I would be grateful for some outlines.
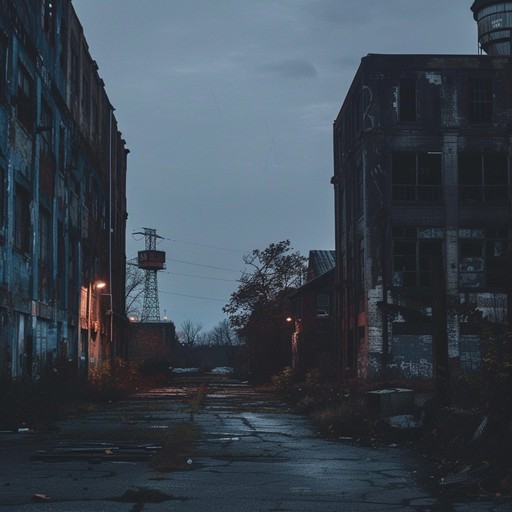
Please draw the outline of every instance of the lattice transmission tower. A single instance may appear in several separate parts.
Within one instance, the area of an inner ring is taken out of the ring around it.
[[[145,251],[138,251],[138,267],[145,271],[145,281],[142,313],[141,318],[141,322],[161,322],[160,315],[159,300],[157,278],[157,272],[165,268],[165,252],[156,250],[157,238],[163,238],[156,234],[156,229],[144,228],[144,232],[133,233],[145,235]]]

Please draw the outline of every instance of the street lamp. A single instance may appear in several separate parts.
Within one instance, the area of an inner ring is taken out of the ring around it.
[[[89,376],[89,372],[91,356],[91,351],[92,345],[91,341],[93,338],[92,334],[93,326],[93,320],[96,321],[97,318],[93,319],[93,296],[95,291],[104,289],[106,286],[106,281],[101,280],[90,281],[89,285],[87,301],[87,346],[85,351],[85,374],[86,380]]]

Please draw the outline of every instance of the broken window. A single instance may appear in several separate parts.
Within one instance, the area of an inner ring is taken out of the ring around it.
[[[442,159],[440,153],[433,153],[395,152],[392,156],[392,194],[393,200],[406,201],[435,201],[442,200],[443,195],[442,190]]]
[[[506,282],[506,264],[504,256],[509,247],[508,240],[508,230],[505,228],[488,228],[486,231],[485,256],[486,286],[496,288],[503,288]]]
[[[508,163],[506,153],[489,153],[467,152],[461,152],[458,156],[458,171],[459,193],[459,200],[464,201],[490,202],[495,201],[508,201]]]
[[[15,195],[15,205],[14,228],[14,244],[15,248],[24,253],[28,253],[30,249],[30,199],[29,192],[24,188],[18,185],[17,184]]]
[[[506,264],[503,257],[509,246],[507,228],[487,228],[486,230],[480,229],[470,229],[460,230],[459,253],[459,279],[461,287],[472,288],[490,287],[495,288],[503,288],[505,281]]]
[[[438,258],[442,257],[442,238],[443,234],[442,229],[427,229],[411,227],[395,227],[393,230],[393,280],[394,286],[403,287],[429,287],[431,284],[431,263],[433,258]]]
[[[492,115],[492,79],[486,78],[476,78],[470,80],[469,87],[469,120],[473,123],[482,123],[491,121]]]
[[[329,294],[325,294],[319,293],[316,297],[316,312],[317,316],[328,316],[330,313],[330,298]]]
[[[21,124],[28,130],[32,132],[34,119],[34,105],[33,101],[34,95],[34,83],[31,76],[24,66],[20,62],[18,69],[18,82],[16,108],[16,115]]]
[[[400,79],[399,90],[399,118],[401,122],[411,122],[416,121],[416,77],[404,77]]]

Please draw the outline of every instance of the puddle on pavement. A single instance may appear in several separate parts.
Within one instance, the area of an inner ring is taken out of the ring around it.
[[[168,501],[185,501],[190,498],[184,497],[178,497],[164,493],[158,490],[144,487],[136,490],[127,490],[123,495],[116,497],[106,498],[106,500],[128,503],[144,504],[145,503],[162,503]]]

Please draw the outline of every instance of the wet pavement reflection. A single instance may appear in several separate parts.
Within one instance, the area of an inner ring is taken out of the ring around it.
[[[246,511],[290,512],[379,511],[512,511],[511,503],[480,501],[467,502],[459,497],[441,494],[435,485],[429,485],[428,462],[410,450],[394,446],[376,448],[323,439],[317,435],[305,417],[292,413],[270,393],[259,391],[226,376],[215,376],[203,382],[203,377],[177,379],[174,385],[139,394],[79,418],[71,418],[59,423],[58,436],[26,432],[0,435],[0,511],[50,511],[54,512],[107,511],[181,511],[235,512]],[[177,425],[200,429],[199,440],[180,466],[171,471],[156,469],[149,462],[161,449],[157,436],[172,429]],[[145,431],[148,439],[142,442],[130,433]]]

